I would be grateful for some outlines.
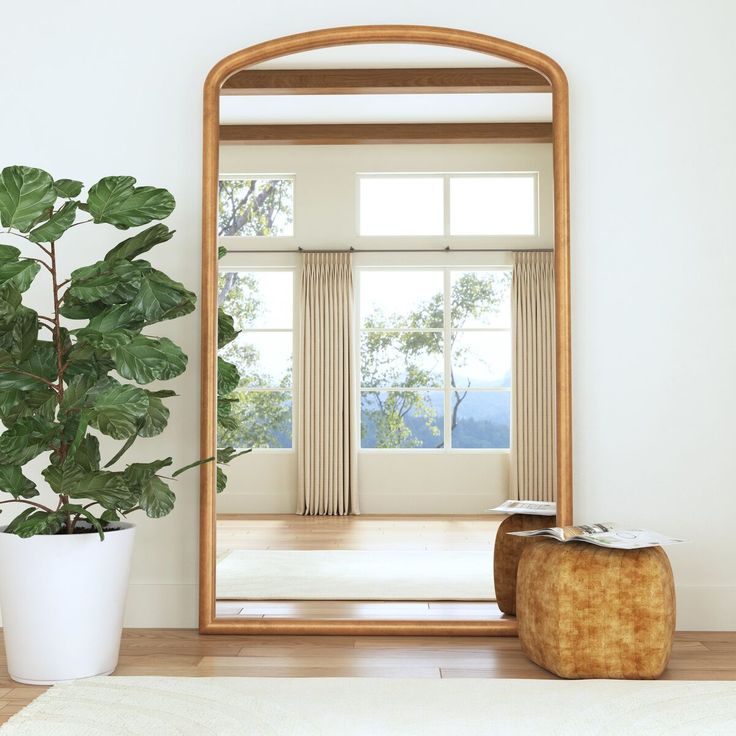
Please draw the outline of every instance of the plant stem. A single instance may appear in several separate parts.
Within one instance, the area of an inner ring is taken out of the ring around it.
[[[53,291],[53,299],[54,311],[53,315],[54,329],[54,340],[57,362],[57,404],[61,404],[64,394],[64,372],[65,368],[63,338],[62,340],[59,291],[61,287],[58,280],[55,242],[53,240],[49,245],[49,253],[51,261],[51,275]],[[66,525],[66,534],[73,534],[76,521],[68,511]],[[68,443],[62,440],[59,449],[59,455],[63,465],[68,451]],[[61,504],[68,504],[68,496],[61,495]]]
[[[48,507],[38,503],[25,499],[12,499],[10,500],[0,501],[0,504],[17,503],[22,503],[27,504],[48,512],[53,513],[52,509]]]

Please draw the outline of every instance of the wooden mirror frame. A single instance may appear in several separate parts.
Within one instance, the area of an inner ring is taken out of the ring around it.
[[[214,456],[216,448],[217,262],[217,220],[220,134],[219,103],[222,85],[230,76],[251,66],[276,58],[316,49],[356,44],[405,43],[445,46],[483,53],[513,61],[539,72],[550,82],[553,102],[553,154],[555,259],[557,502],[557,523],[563,525],[572,523],[572,443],[570,301],[568,88],[565,74],[556,62],[542,53],[508,41],[478,33],[439,27],[404,25],[371,25],[324,29],[279,38],[246,48],[224,58],[212,68],[204,83],[202,261],[201,320],[201,457]],[[518,633],[515,618],[487,621],[336,620],[243,620],[215,616],[215,589],[216,489],[214,464],[201,467],[200,517],[199,632],[210,634],[379,635],[514,636]]]

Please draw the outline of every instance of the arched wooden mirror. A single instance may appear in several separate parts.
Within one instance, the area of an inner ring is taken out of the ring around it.
[[[542,53],[497,38],[453,29],[392,25],[327,29],[272,40],[232,54],[215,65],[204,86],[202,305],[202,454],[214,456],[217,448],[254,449],[223,466],[229,485],[219,494],[215,467],[203,465],[201,480],[200,629],[207,633],[515,635],[517,621],[497,608],[493,588],[493,543],[501,519],[488,511],[508,498],[555,501],[558,523],[572,521],[567,84],[560,66]]]

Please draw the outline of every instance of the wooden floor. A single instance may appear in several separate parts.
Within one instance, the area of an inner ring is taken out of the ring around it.
[[[468,516],[375,516],[315,517],[292,515],[219,515],[217,519],[217,558],[236,549],[280,550],[420,550],[455,551],[468,550],[483,551],[492,549],[499,524],[505,517],[496,515]],[[347,619],[370,620],[391,619],[414,620],[483,620],[496,619],[502,616],[495,602],[366,601],[234,601],[217,601],[217,615],[223,617],[298,619]]]
[[[531,678],[555,679],[552,675],[525,659],[517,638],[300,637],[278,637],[202,636],[193,630],[133,629],[124,632],[117,675],[287,677]],[[663,679],[692,680],[736,680],[736,632],[686,632],[677,634],[671,661]],[[4,646],[0,643],[0,724],[29,703],[47,688],[15,684],[7,675]]]

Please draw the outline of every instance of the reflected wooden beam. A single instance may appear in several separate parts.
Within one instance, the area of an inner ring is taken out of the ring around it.
[[[220,144],[297,145],[383,144],[418,143],[552,143],[552,123],[428,123],[406,124],[299,124],[220,125]]]
[[[551,87],[547,79],[534,70],[523,67],[499,67],[495,68],[431,68],[397,69],[351,69],[245,70],[235,73],[222,85],[221,95],[266,95],[383,94],[436,93],[551,93]]]

